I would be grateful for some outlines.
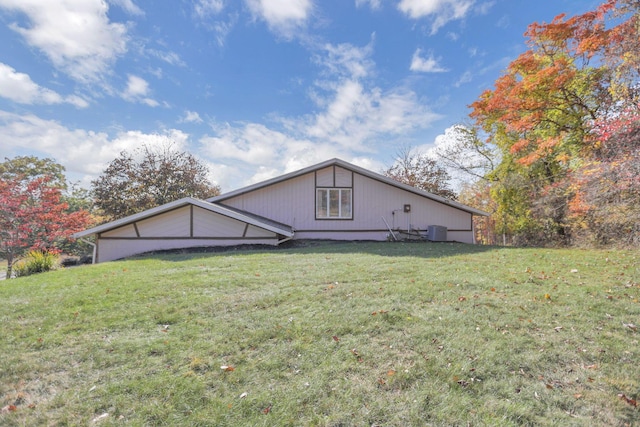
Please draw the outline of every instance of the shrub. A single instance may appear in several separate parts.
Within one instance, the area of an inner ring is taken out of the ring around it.
[[[60,265],[63,267],[69,267],[76,266],[80,264],[80,258],[76,256],[65,256],[67,257],[63,257],[60,261]]]
[[[27,276],[33,274],[45,272],[57,269],[59,266],[59,260],[56,254],[50,252],[34,250],[29,252],[24,259],[15,264],[14,269],[15,276],[18,277]]]

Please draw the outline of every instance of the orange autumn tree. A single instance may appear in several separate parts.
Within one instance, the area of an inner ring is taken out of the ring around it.
[[[488,137],[487,142],[499,147],[502,162],[490,173],[492,180],[501,184],[493,186],[492,195],[498,206],[497,212],[503,232],[515,235],[519,243],[571,243],[576,228],[572,209],[579,201],[581,180],[574,178],[602,152],[603,140],[593,130],[598,124],[620,114],[621,104],[627,109],[637,108],[638,76],[638,50],[628,51],[638,45],[638,15],[640,4],[637,0],[608,0],[595,10],[569,18],[560,14],[551,23],[531,24],[525,34],[529,48],[511,63],[505,72],[495,83],[494,89],[485,91],[471,106],[471,117]]]

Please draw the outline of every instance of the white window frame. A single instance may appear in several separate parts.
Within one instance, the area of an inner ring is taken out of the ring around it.
[[[348,220],[353,219],[353,193],[352,188],[321,187],[320,187],[316,188],[316,219],[329,220]],[[337,204],[337,210],[338,214],[332,216],[332,212],[335,211],[335,206],[332,210],[330,193],[333,191],[338,191]],[[321,211],[320,194],[325,193],[324,197],[327,203],[326,210],[324,216]],[[349,206],[348,213],[343,211],[343,194],[348,192],[348,202]]]

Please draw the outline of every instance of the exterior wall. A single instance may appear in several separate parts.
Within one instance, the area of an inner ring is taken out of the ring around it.
[[[234,237],[242,237],[245,227],[245,223],[234,219],[214,214],[202,208],[194,207],[193,216],[193,236],[202,237],[219,237],[223,238]]]
[[[104,262],[150,251],[209,246],[226,246],[242,244],[263,244],[276,245],[278,241],[278,234],[195,206],[185,206],[180,208],[113,229],[99,235],[96,242],[97,248],[96,262]]]
[[[411,228],[425,231],[430,224],[448,227],[447,239],[472,243],[472,214],[448,205],[336,166],[332,166],[224,200],[220,203],[251,212],[291,226],[296,230],[295,239],[320,238],[340,240],[385,240],[388,234],[388,230],[382,218],[395,230]],[[315,191],[316,187],[352,188],[353,200],[353,219],[315,219]],[[404,212],[404,205],[410,205],[412,210],[408,213]]]
[[[183,239],[146,239],[142,238],[134,239],[100,239],[97,243],[97,253],[95,263],[115,260],[130,256],[152,251],[200,247],[221,246],[231,246],[241,244],[255,244],[276,245],[278,240],[275,236],[270,239],[194,239],[187,238]]]
[[[102,234],[105,237],[137,237],[137,233],[134,224],[129,224],[124,226],[111,230]]]
[[[190,235],[190,207],[187,206],[159,215],[139,221],[135,223],[141,237],[181,237]]]

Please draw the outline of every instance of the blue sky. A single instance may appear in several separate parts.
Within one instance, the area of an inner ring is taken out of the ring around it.
[[[0,158],[28,155],[53,158],[66,167],[68,177],[86,186],[123,150],[170,143],[197,156],[210,167],[212,180],[228,191],[334,157],[377,171],[391,164],[400,147],[415,147],[425,152],[451,137],[450,128],[468,117],[468,107],[526,47],[523,33],[531,22],[548,22],[561,12],[573,15],[595,8],[598,0],[103,0],[0,0]]]

